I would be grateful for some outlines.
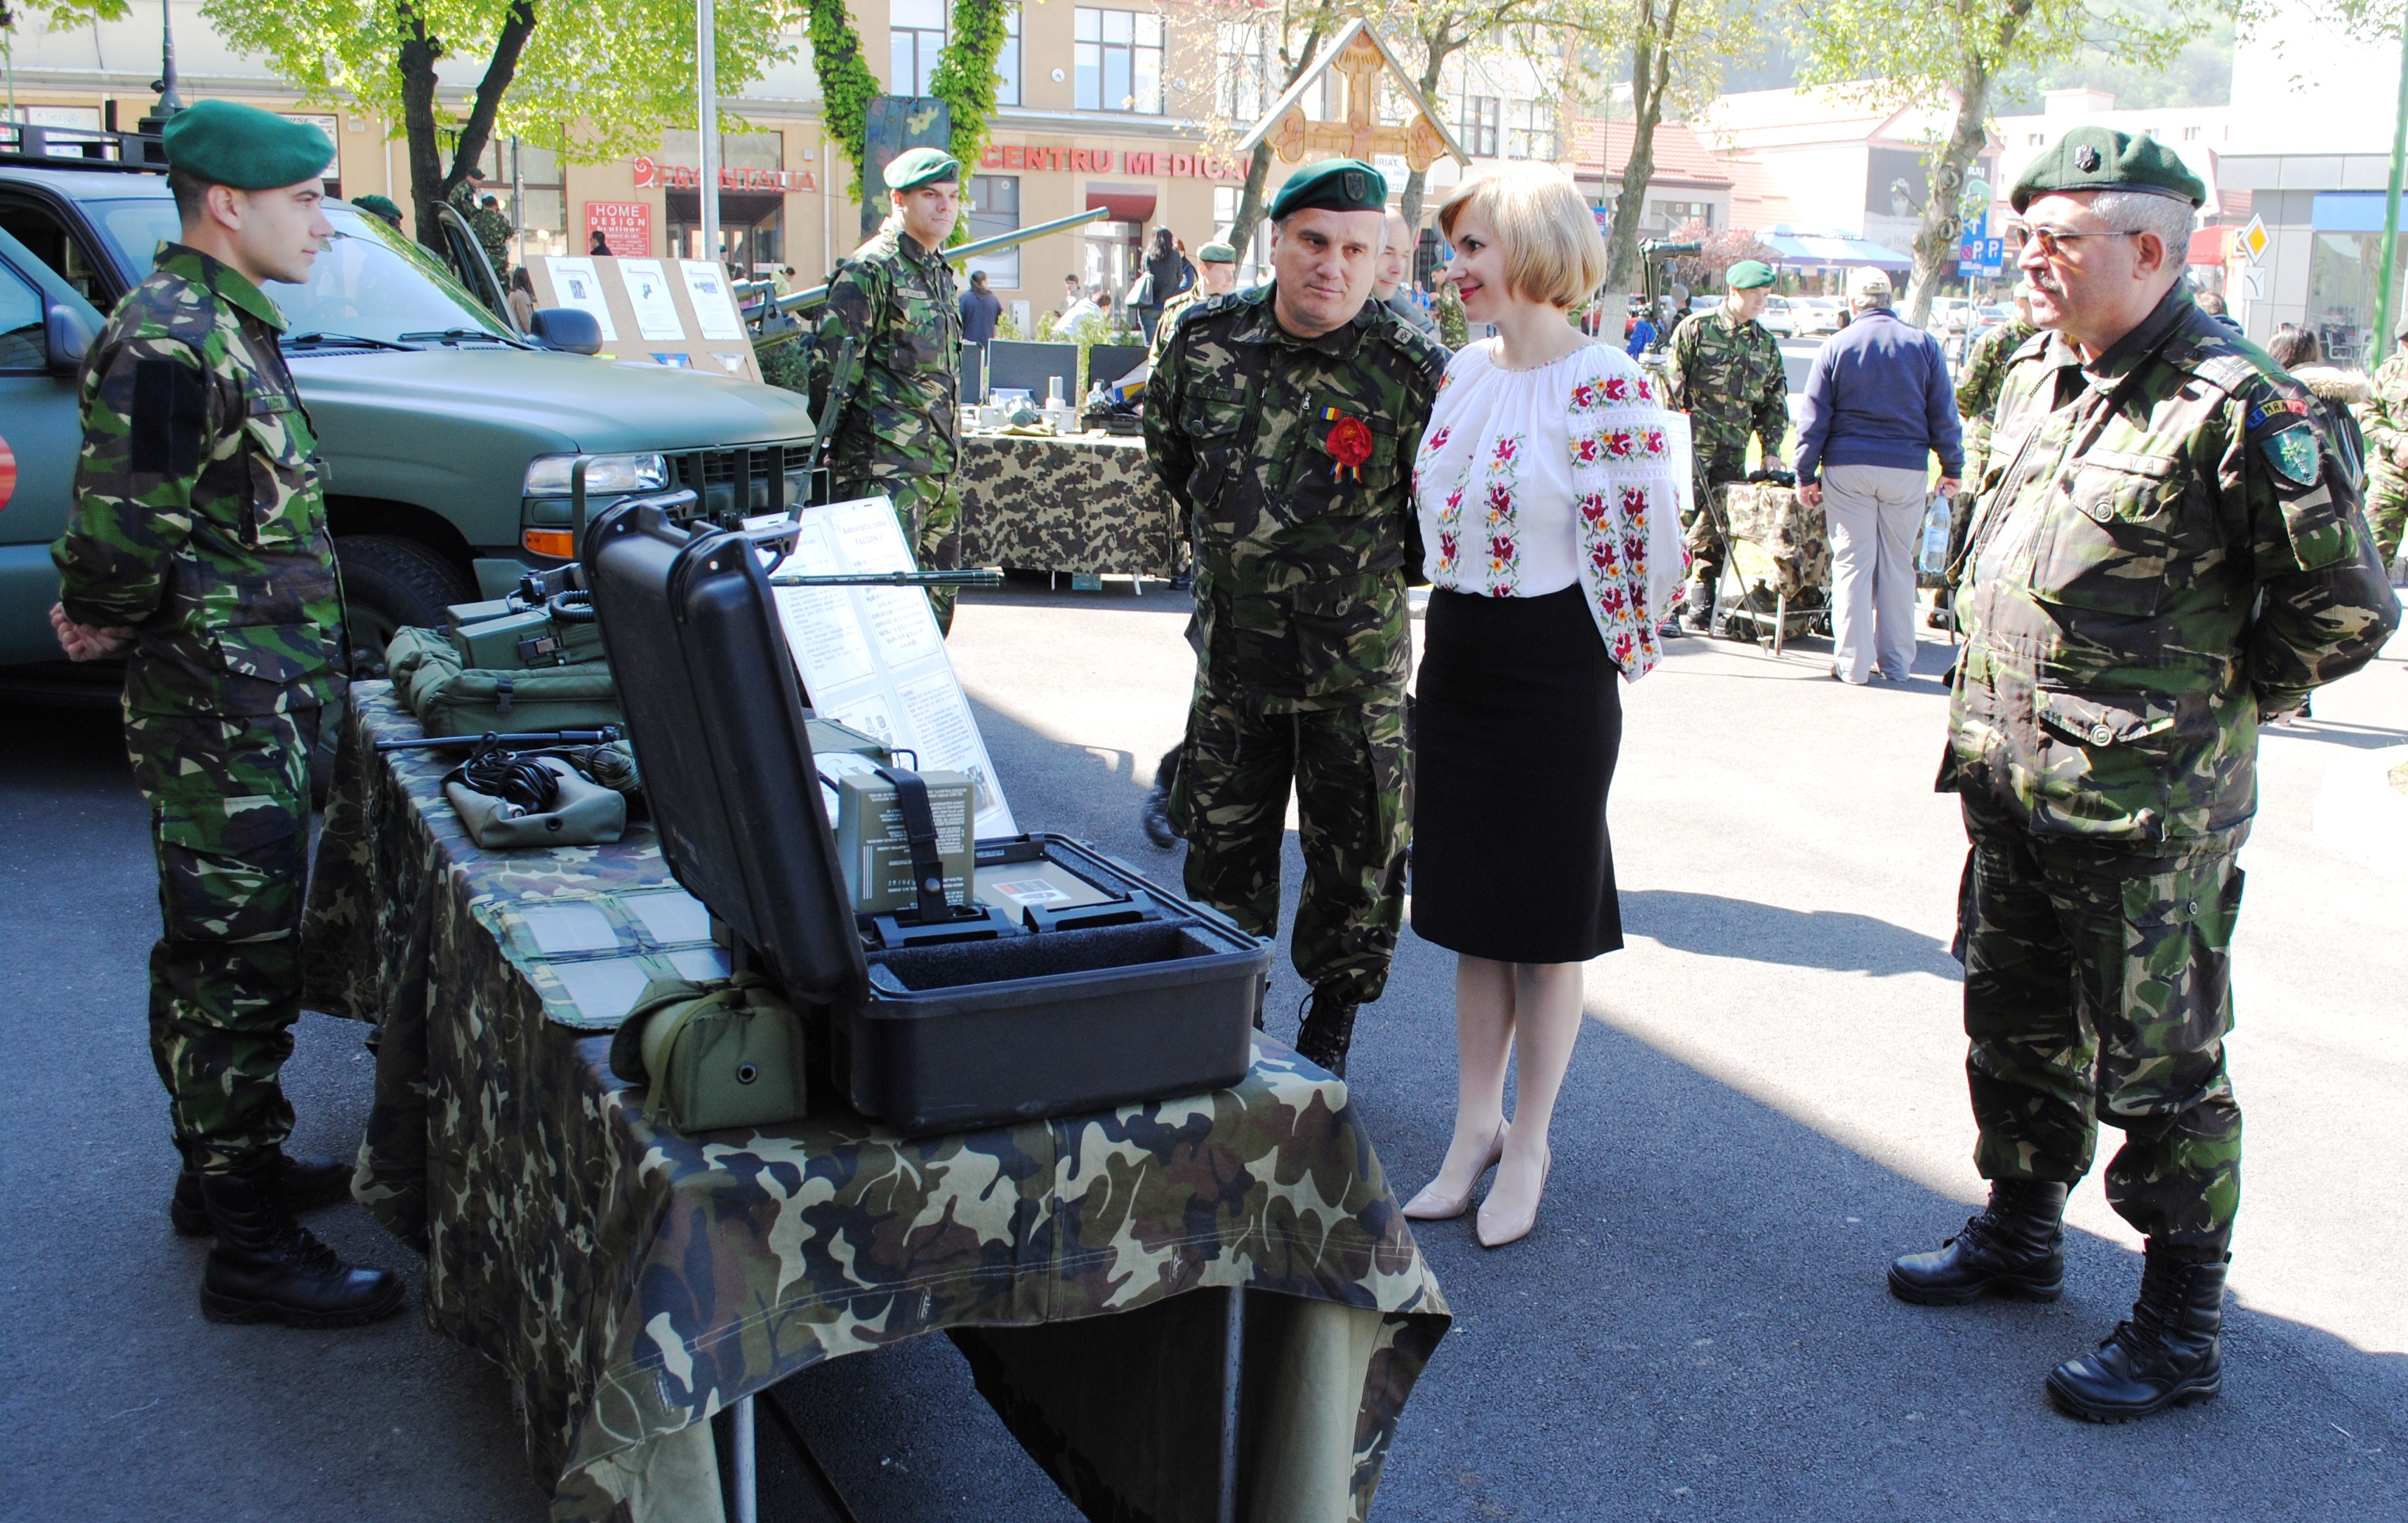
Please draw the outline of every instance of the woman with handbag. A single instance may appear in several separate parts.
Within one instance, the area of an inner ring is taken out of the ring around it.
[[[1193,266],[1183,255],[1170,228],[1158,224],[1151,241],[1151,248],[1143,261],[1142,292],[1134,294],[1129,306],[1141,320],[1146,341],[1150,344],[1165,307],[1169,300],[1194,286],[1197,277]]]
[[[1457,952],[1458,1097],[1453,1140],[1439,1175],[1404,1208],[1409,1218],[1440,1219],[1463,1215],[1484,1173],[1498,1169],[1475,1224],[1483,1246],[1498,1247],[1530,1231],[1549,1169],[1548,1123],[1584,1018],[1583,963],[1623,944],[1605,809],[1621,732],[1617,677],[1636,681],[1658,660],[1657,627],[1684,570],[1670,420],[1657,384],[1616,346],[1596,342],[1566,320],[1603,281],[1607,255],[1591,213],[1566,176],[1534,165],[1512,165],[1467,184],[1445,202],[1437,223],[1455,252],[1446,273],[1470,322],[1494,324],[1497,336],[1461,349],[1448,366],[1414,466],[1414,480],[1431,592],[1417,691],[1412,926],[1421,937]],[[1518,1058],[1518,1110],[1510,1126],[1502,1114],[1507,1063]]]

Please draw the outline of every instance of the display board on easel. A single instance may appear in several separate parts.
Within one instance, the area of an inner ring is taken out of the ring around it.
[[[602,355],[623,363],[695,369],[760,380],[762,377],[725,272],[709,261],[557,254],[533,259],[527,265],[538,306],[573,307],[595,316],[603,334]]]

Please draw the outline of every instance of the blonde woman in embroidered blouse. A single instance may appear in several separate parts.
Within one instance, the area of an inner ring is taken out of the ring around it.
[[[1566,320],[1605,277],[1605,249],[1589,211],[1565,176],[1535,165],[1514,165],[1464,185],[1440,209],[1438,225],[1455,251],[1447,270],[1470,321],[1493,323],[1498,335],[1458,352],[1443,380],[1413,469],[1432,595],[1418,683],[1412,919],[1417,934],[1457,952],[1458,1099],[1452,1143],[1439,1175],[1406,1206],[1406,1216],[1434,1220],[1463,1215],[1484,1173],[1498,1171],[1475,1223],[1481,1244],[1498,1247],[1531,1231],[1550,1163],[1547,1128],[1583,1018],[1583,963],[1622,945],[1605,806],[1621,729],[1616,676],[1635,681],[1659,659],[1656,630],[1684,571],[1669,418],[1656,384],[1618,348],[1593,342]],[[1509,1126],[1502,1113],[1508,1061],[1518,1060],[1518,1113]]]

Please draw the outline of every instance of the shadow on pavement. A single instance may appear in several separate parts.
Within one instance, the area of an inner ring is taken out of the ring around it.
[[[1625,932],[1647,936],[1679,951],[1845,972],[1865,972],[1880,976],[1926,972],[1958,980],[1963,974],[1945,943],[1881,919],[1843,911],[1803,911],[1714,895],[1659,890],[1621,892]]]

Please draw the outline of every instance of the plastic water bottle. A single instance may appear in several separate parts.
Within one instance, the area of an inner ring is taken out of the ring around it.
[[[1929,501],[1923,527],[1920,548],[1917,558],[1917,570],[1928,575],[1941,575],[1946,570],[1951,520],[1951,501],[1945,495],[1934,494]]]

